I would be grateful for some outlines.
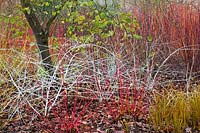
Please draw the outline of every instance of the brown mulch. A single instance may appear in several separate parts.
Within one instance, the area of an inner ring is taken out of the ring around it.
[[[149,125],[147,119],[148,115],[143,114],[135,116],[127,113],[128,114],[125,113],[122,115],[116,117],[112,116],[111,115],[108,109],[109,109],[109,104],[111,105],[110,101],[101,102],[101,104],[99,101],[95,101],[88,107],[87,111],[88,110],[87,114],[91,113],[92,112],[93,113],[89,119],[85,121],[85,123],[80,125],[80,132],[100,132],[117,133],[115,132],[121,133],[126,132],[137,133],[154,132],[154,131],[151,125]],[[22,119],[17,119],[18,116],[16,114],[16,119],[12,121],[9,122],[5,127],[0,130],[0,133],[36,133],[43,132],[45,133],[46,131],[39,128],[35,123],[39,123],[42,124],[42,122],[40,119],[36,119],[33,121],[31,121],[31,117],[27,116]],[[5,122],[7,117],[5,115]],[[3,122],[3,121],[4,120],[0,121]]]

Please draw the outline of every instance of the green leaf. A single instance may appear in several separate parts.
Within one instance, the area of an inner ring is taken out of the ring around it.
[[[94,1],[89,1],[87,5],[87,6],[91,7],[94,6],[95,2],[94,4]]]
[[[56,16],[57,12],[52,12],[52,16]]]
[[[31,11],[29,7],[27,7],[22,10],[25,11],[26,11],[29,15]]]
[[[84,23],[83,22],[85,19],[85,17],[86,16],[82,15],[78,17],[78,24]]]
[[[50,4],[49,2],[45,2],[44,4],[47,8],[48,6],[49,8]]]
[[[59,44],[57,43],[53,43],[52,45],[52,49],[55,50],[57,50],[59,48]]]
[[[100,16],[98,15],[96,16],[95,17],[95,21],[97,21],[97,22],[101,20]]]
[[[36,43],[34,42],[32,42],[29,44],[31,47],[36,45]]]
[[[153,38],[150,34],[147,38],[148,41],[151,42],[153,41]]]
[[[46,11],[42,12],[47,15],[50,14]]]
[[[106,19],[106,14],[103,12],[101,13],[100,14],[101,19]]]
[[[109,31],[109,36],[113,36],[114,35],[114,31]]]
[[[151,58],[155,56],[155,52],[153,51],[152,50],[149,54],[149,58]]]
[[[37,71],[37,76],[38,76],[42,78],[46,77],[48,75],[48,71],[46,71],[44,67],[39,67]]]
[[[10,18],[10,23],[13,24],[17,23],[16,22],[16,21],[13,17],[11,20]]]
[[[142,36],[138,35],[139,34],[134,34],[133,37],[138,40],[142,39]]]

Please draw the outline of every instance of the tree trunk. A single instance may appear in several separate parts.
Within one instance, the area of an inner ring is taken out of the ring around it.
[[[47,70],[51,76],[52,75],[53,75],[54,70],[53,65],[51,58],[50,51],[49,53],[48,39],[48,35],[43,34],[37,35],[36,34],[38,33],[35,33],[35,37],[37,42],[37,45],[39,49],[42,62],[42,64],[46,71]]]
[[[40,54],[43,67],[48,71],[50,75],[53,75],[54,70],[53,69],[53,64],[51,58],[51,56],[49,50],[48,40],[49,36],[49,32],[48,30],[44,30],[40,24],[39,23],[35,16],[32,14],[25,14],[27,21],[28,21],[31,28],[33,32],[37,42],[37,46],[38,46]]]
[[[54,69],[50,54],[49,49],[48,43],[49,33],[49,29],[51,24],[56,17],[57,16],[52,16],[47,23],[47,24],[46,28],[43,27],[40,22],[38,18],[38,17],[32,8],[30,1],[22,0],[20,1],[23,9],[27,8],[31,11],[29,12],[26,10],[24,10],[24,13],[27,20],[33,32],[37,42],[37,45],[39,49],[40,54],[43,67],[48,71],[50,75],[53,75]]]

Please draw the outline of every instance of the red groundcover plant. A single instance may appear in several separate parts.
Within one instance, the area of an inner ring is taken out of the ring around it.
[[[120,90],[119,95],[119,100],[115,100],[111,102],[107,106],[109,115],[111,115],[114,119],[118,119],[122,116],[127,114],[135,117],[146,114],[148,111],[148,103],[149,102],[145,101],[144,94],[144,90],[142,89],[136,90],[135,88],[131,90],[132,89],[127,88],[122,91],[123,90]]]
[[[46,116],[40,115],[39,118],[40,122],[37,122],[38,127],[42,130],[49,132],[63,133],[66,132],[82,132],[83,128],[83,126],[88,119],[92,116],[92,115],[93,114],[88,112],[88,108],[92,101],[93,100],[84,99],[77,96],[79,95],[75,94],[76,95],[69,99],[69,96],[64,95],[62,101],[58,104],[52,107],[52,109],[48,116]]]

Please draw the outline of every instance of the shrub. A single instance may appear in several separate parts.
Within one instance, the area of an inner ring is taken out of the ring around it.
[[[84,124],[87,124],[87,120],[92,116],[92,113],[87,111],[89,106],[92,102],[92,100],[84,99],[79,98],[78,94],[74,94],[76,95],[71,97],[71,98],[65,94],[61,100],[57,105],[53,106],[51,111],[46,117],[45,114],[40,114],[39,117],[40,121],[41,122],[37,121],[35,123],[41,130],[51,132],[75,132],[83,132],[81,131],[85,129],[83,128],[80,127],[84,127]]]
[[[138,42],[139,45],[144,44],[140,47],[143,49],[153,48],[153,50],[158,51],[158,58],[157,56],[158,61],[162,61],[173,51],[179,48],[183,48],[176,54],[175,58],[170,58],[170,63],[173,65],[177,65],[178,62],[185,68],[189,66],[190,68],[194,61],[193,71],[198,71],[199,69],[199,45],[200,41],[199,38],[200,34],[199,29],[200,22],[199,21],[200,15],[199,11],[199,6],[193,3],[169,2],[165,2],[159,1],[162,3],[154,5],[155,3],[148,2],[149,4],[144,5],[139,8],[133,8],[133,14],[137,16],[138,24],[139,22],[139,27],[138,32],[143,36],[143,40]],[[195,57],[192,61],[191,57]],[[149,47],[146,47],[146,44],[148,44]]]

